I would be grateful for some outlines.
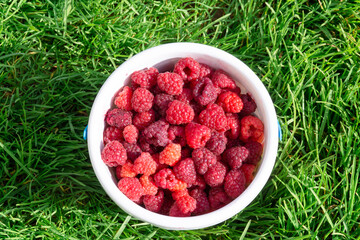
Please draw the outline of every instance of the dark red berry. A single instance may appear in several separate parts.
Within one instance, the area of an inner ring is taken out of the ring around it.
[[[197,148],[199,149],[195,149],[192,153],[192,158],[195,164],[196,169],[198,173],[202,175],[206,173],[208,170],[208,168],[215,164],[216,160],[216,156],[209,150],[205,148]]]
[[[207,172],[204,174],[204,178],[207,184],[211,187],[216,187],[222,185],[226,174],[226,169],[225,165],[220,162],[216,162],[211,166],[209,167]]]
[[[233,147],[225,151],[224,156],[225,161],[227,162],[232,169],[235,169],[240,168],[243,163],[246,159],[248,157],[249,153],[248,149],[242,146],[236,146],[238,147]]]
[[[215,155],[219,155],[223,153],[225,151],[227,142],[227,138],[225,137],[224,133],[220,133],[216,131],[212,131],[211,137],[210,138],[207,142],[206,144],[206,148],[213,152]]]
[[[241,168],[240,168],[241,170],[244,174],[246,181],[246,186],[247,186],[253,181],[254,177],[254,171],[256,167],[255,165],[251,164],[243,164]]]
[[[213,84],[211,80],[209,78],[205,77],[196,81],[196,84],[193,89],[193,94],[194,98],[197,102],[203,106],[205,106],[209,104],[210,103],[214,103],[216,100],[218,94],[217,93],[216,89]]]
[[[152,123],[155,121],[155,113],[153,109],[148,110],[150,111],[138,113],[134,116],[133,121],[134,126],[135,126],[140,130],[141,130],[147,127]]]
[[[163,120],[159,120],[151,124],[151,125],[144,129],[142,133],[146,140],[146,142],[155,146],[166,146],[169,142],[168,135],[168,131],[169,125],[167,122]]]
[[[249,151],[249,154],[245,161],[245,162],[250,164],[257,165],[261,158],[261,156],[263,152],[263,145],[258,142],[254,141],[250,141],[246,143],[244,147]]]
[[[175,96],[164,93],[160,93],[155,96],[154,103],[154,108],[162,117],[166,117],[166,111],[168,108],[170,103],[174,100],[174,97]]]
[[[226,193],[229,197],[233,199],[237,197],[245,190],[246,186],[246,179],[244,173],[239,169],[234,169],[230,171],[229,171],[226,176],[225,178],[224,185],[224,189]]]
[[[190,195],[191,196],[196,200],[196,207],[194,211],[193,210],[192,215],[200,215],[206,213],[210,210],[210,204],[207,195],[204,190],[198,188],[194,188],[196,189],[191,190]]]
[[[228,204],[231,200],[226,193],[223,188],[224,187],[214,187],[209,190],[209,197],[208,197],[211,209],[212,210],[216,210]]]
[[[164,194],[163,190],[159,189],[156,195],[145,195],[143,199],[143,201],[145,208],[153,212],[160,212],[164,202]]]
[[[242,99],[243,105],[243,109],[241,111],[241,115],[243,115],[243,116],[252,114],[256,110],[257,106],[255,101],[253,99],[249,93],[245,93],[247,94],[241,94],[240,97]]]
[[[132,124],[132,113],[128,111],[116,108],[108,111],[106,115],[106,122],[111,126],[113,126],[122,129],[127,126],[131,124]]]
[[[142,151],[138,144],[131,144],[126,142],[122,142],[123,146],[125,149],[127,154],[127,158],[132,161],[133,161],[141,155]]]
[[[185,182],[189,185],[194,184],[196,180],[196,173],[194,161],[190,158],[186,158],[178,162],[173,168],[174,173],[177,178]]]

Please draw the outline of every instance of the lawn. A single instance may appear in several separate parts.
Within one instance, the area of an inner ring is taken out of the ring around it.
[[[360,188],[359,184],[360,166],[360,106],[360,1],[331,0],[303,1],[298,0],[280,1],[239,0],[235,1],[190,1],[184,0],[162,1],[102,1],[68,0],[58,1],[40,0],[28,1],[24,0],[0,1],[0,239],[290,239],[360,239]],[[230,53],[244,62],[257,74],[268,90],[274,102],[283,133],[274,170],[262,193],[243,211],[219,225],[195,231],[172,231],[161,229],[128,216],[105,194],[96,178],[89,159],[86,142],[82,137],[94,99],[99,89],[112,71],[130,57],[144,49],[170,42],[197,42],[217,47]]]

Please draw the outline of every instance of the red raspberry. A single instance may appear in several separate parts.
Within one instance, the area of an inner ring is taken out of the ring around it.
[[[106,127],[103,134],[103,139],[104,145],[105,145],[110,142],[114,140],[115,140],[121,141],[123,139],[122,132],[120,129],[115,127],[109,126],[110,127]]]
[[[212,80],[214,84],[214,86],[220,88],[225,89],[223,88],[234,89],[236,88],[236,84],[234,80],[229,76],[223,70],[219,69],[215,71],[212,76]]]
[[[132,124],[132,113],[128,111],[116,108],[109,110],[106,114],[106,122],[111,126],[113,126],[122,129],[127,126],[131,124]]]
[[[181,211],[176,202],[174,202],[169,211],[169,216],[178,217],[187,217],[191,216],[191,213],[190,212],[186,213],[186,214]]]
[[[217,91],[212,82],[209,78],[205,77],[206,78],[199,79],[193,89],[193,94],[194,98],[197,102],[203,106],[205,106],[209,104],[209,103],[213,103],[216,101],[217,95],[218,97]]]
[[[142,152],[140,156],[134,161],[134,165],[133,167],[134,171],[138,174],[150,175],[155,173],[157,165],[156,166],[156,162],[155,162],[149,152]]]
[[[223,182],[226,174],[226,167],[220,162],[216,162],[211,166],[209,167],[207,172],[204,174],[204,178],[207,184],[211,187],[216,187],[222,185]]]
[[[142,151],[140,147],[136,144],[130,144],[126,142],[123,142],[123,146],[125,149],[127,154],[127,158],[132,161],[133,161],[141,155]]]
[[[192,215],[200,215],[209,212],[210,208],[210,204],[207,195],[204,190],[198,188],[194,188],[196,189],[191,190],[190,195],[191,196],[196,200],[196,207],[194,211],[193,210]]]
[[[174,68],[174,72],[180,75],[185,82],[186,80],[190,81],[194,80],[198,78],[200,73],[200,67],[199,63],[192,58],[190,57],[186,57],[188,58],[183,58],[178,61],[175,65]]]
[[[229,197],[233,199],[237,197],[245,190],[246,186],[246,181],[244,173],[239,169],[234,169],[230,171],[229,171],[226,176],[225,178],[224,185],[224,189],[226,193]]]
[[[231,113],[226,113],[227,121],[228,125],[228,129],[225,134],[226,134],[227,137],[231,139],[236,139],[239,137],[240,133],[240,121],[237,114]]]
[[[194,183],[193,184],[189,186],[189,188],[192,187],[190,188],[196,187],[203,190],[207,187],[207,185],[203,176],[197,173],[196,175],[196,179]]]
[[[123,146],[119,141],[114,140],[114,141],[109,142],[104,148],[102,151],[101,155],[102,159],[107,166],[111,167],[115,167],[119,165],[123,165],[125,162],[127,158],[126,151]]]
[[[154,103],[154,108],[162,117],[166,117],[166,111],[168,108],[170,103],[174,100],[174,97],[175,96],[164,93],[160,93],[155,96]]]
[[[243,164],[241,168],[240,168],[241,170],[244,174],[246,181],[246,186],[247,186],[253,181],[254,177],[254,171],[256,167],[255,165],[251,164]]]
[[[183,90],[181,94],[177,96],[176,95],[176,99],[183,102],[187,104],[191,104],[190,103],[193,98],[192,90],[188,88],[183,88]]]
[[[244,147],[249,151],[249,154],[245,161],[247,163],[257,165],[261,158],[261,156],[263,152],[263,145],[258,142],[254,141],[250,141],[246,143]]]
[[[222,93],[221,93],[218,98],[217,100],[217,104],[223,108],[225,112],[235,113],[239,113],[242,109],[243,108],[243,104],[241,98],[235,93],[230,91],[226,91]]]
[[[196,123],[192,122],[188,124],[187,124],[185,128],[185,134],[187,143],[190,147],[194,149],[202,147],[204,147],[207,141],[210,139],[211,135],[211,130],[207,127],[203,125]]]
[[[185,124],[191,122],[194,118],[195,114],[193,108],[192,110],[191,106],[183,102],[176,100],[175,100],[171,103],[170,103],[169,107],[166,112],[166,120],[171,124],[177,124],[175,125]]]
[[[168,165],[173,166],[181,159],[181,144],[169,143],[160,154],[159,157],[159,163]]]
[[[127,177],[129,178],[136,177],[137,173],[133,170],[133,163],[131,161],[127,160],[122,166],[118,166],[116,169],[116,174],[118,178],[119,179]]]
[[[177,178],[174,182],[174,184],[168,188],[169,190],[173,192],[175,191],[179,191],[183,190],[187,188],[187,184],[185,182],[178,179]]]
[[[256,103],[253,99],[249,93],[245,94],[241,94],[240,97],[242,100],[243,104],[243,108],[240,114],[244,116],[246,115],[250,115],[251,113],[255,112],[255,111],[257,107]]]
[[[156,186],[154,181],[152,177],[153,176],[142,175],[139,180],[140,182],[143,187],[144,191],[144,195],[156,195],[158,191],[158,187]]]
[[[156,185],[164,189],[172,188],[177,183],[177,179],[174,173],[171,169],[167,168],[162,169],[154,174],[154,180]]]
[[[214,164],[215,164],[216,160],[216,156],[209,150],[205,148],[197,148],[199,149],[195,149],[192,153],[192,158],[194,162],[198,173],[202,175],[206,173],[208,170],[208,168]]]
[[[126,141],[131,144],[133,144],[137,142],[139,132],[137,128],[133,125],[129,125],[125,127],[123,131],[123,136],[125,140]]]
[[[174,191],[170,194],[172,194],[172,197],[175,201],[182,197],[190,195],[189,194],[187,189],[182,189],[184,190]]]
[[[122,178],[118,183],[118,187],[123,194],[127,196],[130,200],[135,201],[135,202],[140,200],[141,196],[143,196],[144,192],[144,190],[138,178]]]
[[[127,111],[131,111],[132,110],[131,101],[132,96],[133,92],[131,88],[127,86],[124,86],[124,87],[118,94],[115,98],[114,102],[116,106],[120,109],[127,110]]]
[[[181,77],[181,76],[176,73],[164,72],[166,73],[161,73],[159,74],[157,79],[157,83],[160,89],[168,94],[173,95],[178,95],[182,93],[184,83]]]
[[[158,74],[159,73],[157,69],[152,67],[151,68],[134,72],[131,76],[132,83],[135,87],[139,86],[143,88],[149,89],[157,84],[156,83],[156,82]]]
[[[153,109],[148,110],[150,111],[138,113],[134,116],[133,120],[133,124],[140,130],[141,130],[147,127],[152,123],[155,121],[155,113]]]
[[[212,210],[216,210],[228,204],[231,200],[225,192],[223,188],[224,187],[214,187],[209,190],[209,200],[210,206]]]
[[[200,68],[199,79],[206,77],[211,77],[211,74],[212,76],[214,70],[209,66],[205,64],[199,63],[200,64]]]
[[[241,167],[241,166],[248,156],[249,154],[249,150],[242,146],[236,146],[238,147],[233,147],[229,149],[226,150],[224,154],[224,157],[226,161],[232,169],[236,169]]]
[[[173,142],[173,143],[177,143],[181,145],[181,146],[185,146],[186,144],[185,131],[185,127],[181,126],[177,126],[173,125],[169,127],[168,132],[168,136],[169,140]]]
[[[189,185],[194,184],[196,180],[196,173],[194,161],[190,158],[186,158],[178,162],[173,168],[174,173],[176,177],[177,178],[185,182]]]
[[[142,133],[147,143],[151,144],[155,146],[162,146],[162,147],[166,146],[169,142],[168,135],[168,131],[169,125],[166,121],[162,120],[160,120],[151,124],[151,125],[144,129]]]
[[[225,151],[227,142],[227,138],[225,137],[224,133],[220,133],[216,131],[212,131],[211,137],[210,138],[207,142],[206,144],[206,148],[213,152],[215,155],[219,155],[223,153]]]
[[[224,111],[219,105],[215,104],[209,104],[206,109],[201,112],[199,116],[199,122],[204,125],[208,127],[217,131],[222,132],[226,130],[228,126],[227,125],[227,119]]]
[[[264,126],[261,120],[254,116],[250,115],[242,118],[240,122],[241,123],[240,134],[240,140],[241,140],[245,142],[251,141],[249,140],[255,141],[259,140],[263,135],[264,131]]]
[[[133,93],[133,95],[131,99],[131,102],[133,110],[137,112],[144,112],[149,111],[152,107],[154,99],[154,97],[152,93],[148,90],[144,88],[137,88]]]
[[[196,206],[196,200],[192,197],[189,195],[183,195],[185,196],[181,197],[175,201],[180,211],[185,214],[191,213],[195,210]]]
[[[153,212],[159,212],[161,209],[163,205],[164,201],[164,194],[163,190],[159,189],[158,193],[155,195],[145,195],[143,199],[143,201],[145,208]]]

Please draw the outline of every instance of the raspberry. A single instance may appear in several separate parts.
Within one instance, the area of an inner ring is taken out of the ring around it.
[[[177,125],[181,124],[185,124],[191,122],[194,118],[195,113],[191,106],[183,102],[176,100],[174,100],[174,101],[170,103],[169,107],[166,112],[166,120],[171,124],[177,124]]]
[[[230,171],[229,171],[226,176],[224,182],[224,189],[226,193],[229,197],[233,199],[237,197],[245,190],[246,186],[246,181],[244,173],[240,170],[238,169],[234,169]]]
[[[257,164],[260,160],[263,150],[263,145],[258,142],[254,141],[250,141],[246,143],[244,147],[249,151],[249,154],[245,161],[247,163],[257,165]]]
[[[218,209],[228,204],[231,200],[225,192],[223,188],[224,187],[214,187],[209,190],[209,197],[208,197],[211,209],[214,210]]]
[[[153,212],[159,212],[161,209],[163,205],[164,201],[164,194],[163,190],[159,189],[158,193],[155,195],[145,195],[143,199],[143,201],[145,208]]]
[[[132,113],[128,111],[116,108],[115,109],[109,110],[106,114],[106,122],[111,126],[113,126],[122,129],[127,126],[131,124],[132,124]]]
[[[264,131],[264,126],[261,120],[254,116],[250,115],[242,118],[240,122],[241,127],[240,130],[240,140],[241,140],[245,142],[251,141],[249,140],[255,141],[259,140],[263,135]]]
[[[123,139],[122,132],[120,129],[112,126],[108,126],[110,127],[106,127],[103,134],[103,139],[104,145],[105,145],[110,142],[114,140],[118,140],[119,141]]]
[[[177,126],[173,125],[169,127],[168,132],[168,136],[169,140],[173,142],[173,143],[177,143],[181,145],[181,146],[185,146],[186,144],[185,132],[185,128],[182,126]]]
[[[212,80],[215,87],[218,87],[223,89],[226,88],[231,89],[235,89],[236,87],[236,85],[235,81],[222,70],[220,69],[219,69],[215,71],[212,76]]]
[[[210,77],[212,75],[213,71],[213,69],[209,66],[205,64],[200,63],[200,68],[199,79],[206,77]]]
[[[158,187],[156,186],[154,181],[152,177],[153,176],[142,175],[139,180],[140,182],[143,187],[144,191],[144,195],[156,195],[158,191]]]
[[[186,213],[186,214],[181,211],[176,202],[174,202],[169,211],[169,216],[178,217],[188,217],[192,214],[190,212]]]
[[[193,210],[192,215],[200,215],[206,213],[210,210],[210,204],[207,195],[204,190],[198,188],[194,188],[196,189],[191,190],[190,195],[191,196],[196,200],[196,207],[194,211]]]
[[[242,116],[249,115],[255,111],[257,107],[256,103],[253,99],[249,93],[245,93],[247,94],[241,94],[240,97],[242,100],[243,104],[243,108],[241,112]]]
[[[226,130],[227,126],[227,119],[224,111],[219,105],[215,104],[209,104],[206,109],[201,112],[199,116],[199,122],[204,125],[208,127],[217,131],[222,132]]]
[[[187,189],[182,189],[184,190],[174,191],[172,193],[172,197],[175,201],[182,197],[189,195],[189,194]]]
[[[189,185],[194,184],[196,180],[196,172],[194,162],[191,158],[187,158],[178,162],[173,168],[174,173],[176,177],[177,178],[185,182]]]
[[[185,128],[185,134],[187,143],[190,147],[194,149],[202,147],[204,147],[207,141],[210,139],[211,135],[211,130],[207,127],[203,125],[196,123],[192,122],[188,124],[187,124]]]
[[[118,94],[115,98],[114,103],[119,109],[128,110],[126,111],[130,111],[132,110],[131,101],[132,96],[133,92],[131,88],[127,86],[125,86]]]
[[[209,167],[207,172],[204,174],[204,178],[207,184],[211,187],[216,187],[222,185],[223,182],[226,174],[226,167],[220,162],[216,162],[211,166]]]
[[[155,113],[153,109],[148,110],[150,111],[138,113],[134,116],[133,121],[134,126],[135,126],[140,130],[141,130],[147,127],[152,123],[155,121]]]
[[[154,180],[156,185],[164,189],[172,188],[177,182],[176,176],[172,170],[168,168],[166,168],[162,169],[154,174]]]
[[[127,158],[132,161],[133,161],[141,155],[142,151],[140,147],[136,144],[130,144],[126,142],[123,142],[123,146],[125,149],[127,154]]]
[[[156,85],[156,80],[159,72],[158,71],[156,68],[151,67],[151,68],[143,70],[133,72],[131,76],[132,84],[135,86],[140,86],[140,87],[148,89],[155,85]]]
[[[205,189],[207,185],[203,176],[199,174],[196,174],[196,178],[195,182],[191,185],[190,184],[189,188],[191,187],[193,187],[191,188],[196,187],[203,190]]]
[[[236,169],[241,167],[242,163],[245,161],[249,154],[249,150],[242,146],[236,146],[238,147],[233,147],[229,149],[226,150],[224,154],[224,157],[226,161],[232,169]]]
[[[130,200],[135,201],[139,201],[141,196],[144,194],[144,190],[138,178],[122,178],[118,183],[118,187],[123,194],[127,196]]]
[[[205,77],[197,81],[197,82],[193,89],[193,95],[195,100],[200,104],[204,106],[208,105],[210,103],[214,103],[216,100],[218,94],[217,93],[216,89],[213,84],[211,80],[209,78]]]
[[[161,116],[166,117],[166,111],[168,108],[170,103],[174,100],[174,97],[175,96],[164,93],[160,93],[155,96],[154,103],[154,108]]]
[[[131,99],[131,104],[134,111],[139,112],[144,112],[149,111],[152,107],[154,99],[154,97],[152,93],[148,90],[144,88],[137,88],[133,93],[133,95]]]
[[[202,175],[206,173],[208,170],[208,168],[214,164],[215,164],[216,160],[216,156],[209,150],[205,148],[197,148],[199,149],[195,149],[192,153],[192,158],[194,162],[198,173]]]
[[[115,167],[119,165],[123,165],[125,162],[127,158],[126,151],[123,146],[119,141],[114,140],[114,141],[109,142],[104,148],[101,153],[101,157],[105,164],[110,167]]]
[[[168,132],[169,124],[163,120],[160,120],[153,123],[143,130],[143,135],[148,143],[153,145],[156,146],[166,146],[169,142],[168,136]]]
[[[187,188],[187,184],[185,182],[178,179],[175,179],[174,184],[168,188],[169,190],[173,192],[174,191],[178,191],[183,190]]]
[[[189,195],[184,195],[175,201],[180,211],[185,214],[191,213],[195,210],[196,206],[196,200],[192,197]]]
[[[192,58],[190,57],[186,57],[188,58],[183,58],[178,61],[175,65],[174,68],[174,72],[180,75],[183,80],[186,81],[186,80],[190,81],[194,80],[198,78],[200,73],[200,67],[199,63]]]
[[[223,108],[225,112],[235,113],[239,113],[242,109],[243,108],[243,104],[241,98],[235,93],[230,91],[226,91],[222,93],[221,93],[218,98],[217,100],[217,104]]]
[[[240,168],[241,170],[244,174],[246,181],[246,186],[247,186],[253,181],[254,177],[254,175],[253,174],[256,167],[255,165],[251,164],[243,164],[241,168]]]
[[[231,113],[226,113],[226,116],[228,125],[228,129],[225,134],[226,134],[227,137],[231,139],[236,139],[239,137],[240,133],[240,121],[237,114]]]
[[[181,159],[181,144],[169,143],[160,154],[159,157],[159,163],[168,165],[173,166]]]
[[[210,139],[208,140],[206,144],[206,148],[213,152],[215,155],[219,155],[223,153],[226,148],[227,140],[227,139],[224,134],[225,133],[220,133],[216,131],[212,131]]]
[[[148,152],[151,154],[157,153],[156,152],[155,146],[148,143],[145,138],[141,135],[140,134],[139,142],[139,146],[143,152]]]
[[[122,166],[118,166],[116,169],[116,174],[118,178],[119,179],[127,177],[131,178],[136,176],[137,174],[133,169],[133,163],[131,161],[127,160]]]
[[[155,173],[157,165],[156,166],[156,162],[155,162],[149,152],[142,152],[140,156],[134,161],[134,165],[133,167],[134,171],[138,174],[150,175]]]
[[[176,73],[164,72],[166,73],[161,73],[159,74],[157,79],[157,83],[160,89],[168,94],[173,95],[180,95],[183,89],[183,85],[184,83],[181,77],[181,76]]]
[[[125,140],[126,141],[131,144],[133,144],[137,142],[139,132],[137,128],[133,125],[129,125],[125,127],[123,131],[123,136]]]
[[[192,90],[188,88],[183,88],[183,90],[181,94],[177,96],[176,95],[176,99],[187,104],[191,104],[190,103],[193,98]]]

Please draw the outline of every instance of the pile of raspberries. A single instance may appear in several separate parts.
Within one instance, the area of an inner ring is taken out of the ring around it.
[[[220,69],[216,70],[187,56],[179,60],[174,66],[173,71],[160,73],[153,67],[131,73],[131,85],[122,87],[114,98],[114,107],[108,110],[105,117],[106,125],[103,135],[104,148],[101,154],[102,159],[107,166],[115,168],[119,190],[131,200],[149,210],[161,214],[178,217],[201,215],[223,207],[241,194],[254,178],[253,174],[264,150],[262,145],[264,129],[262,121],[253,114],[257,106],[249,93],[242,94],[241,90],[227,73]]]

